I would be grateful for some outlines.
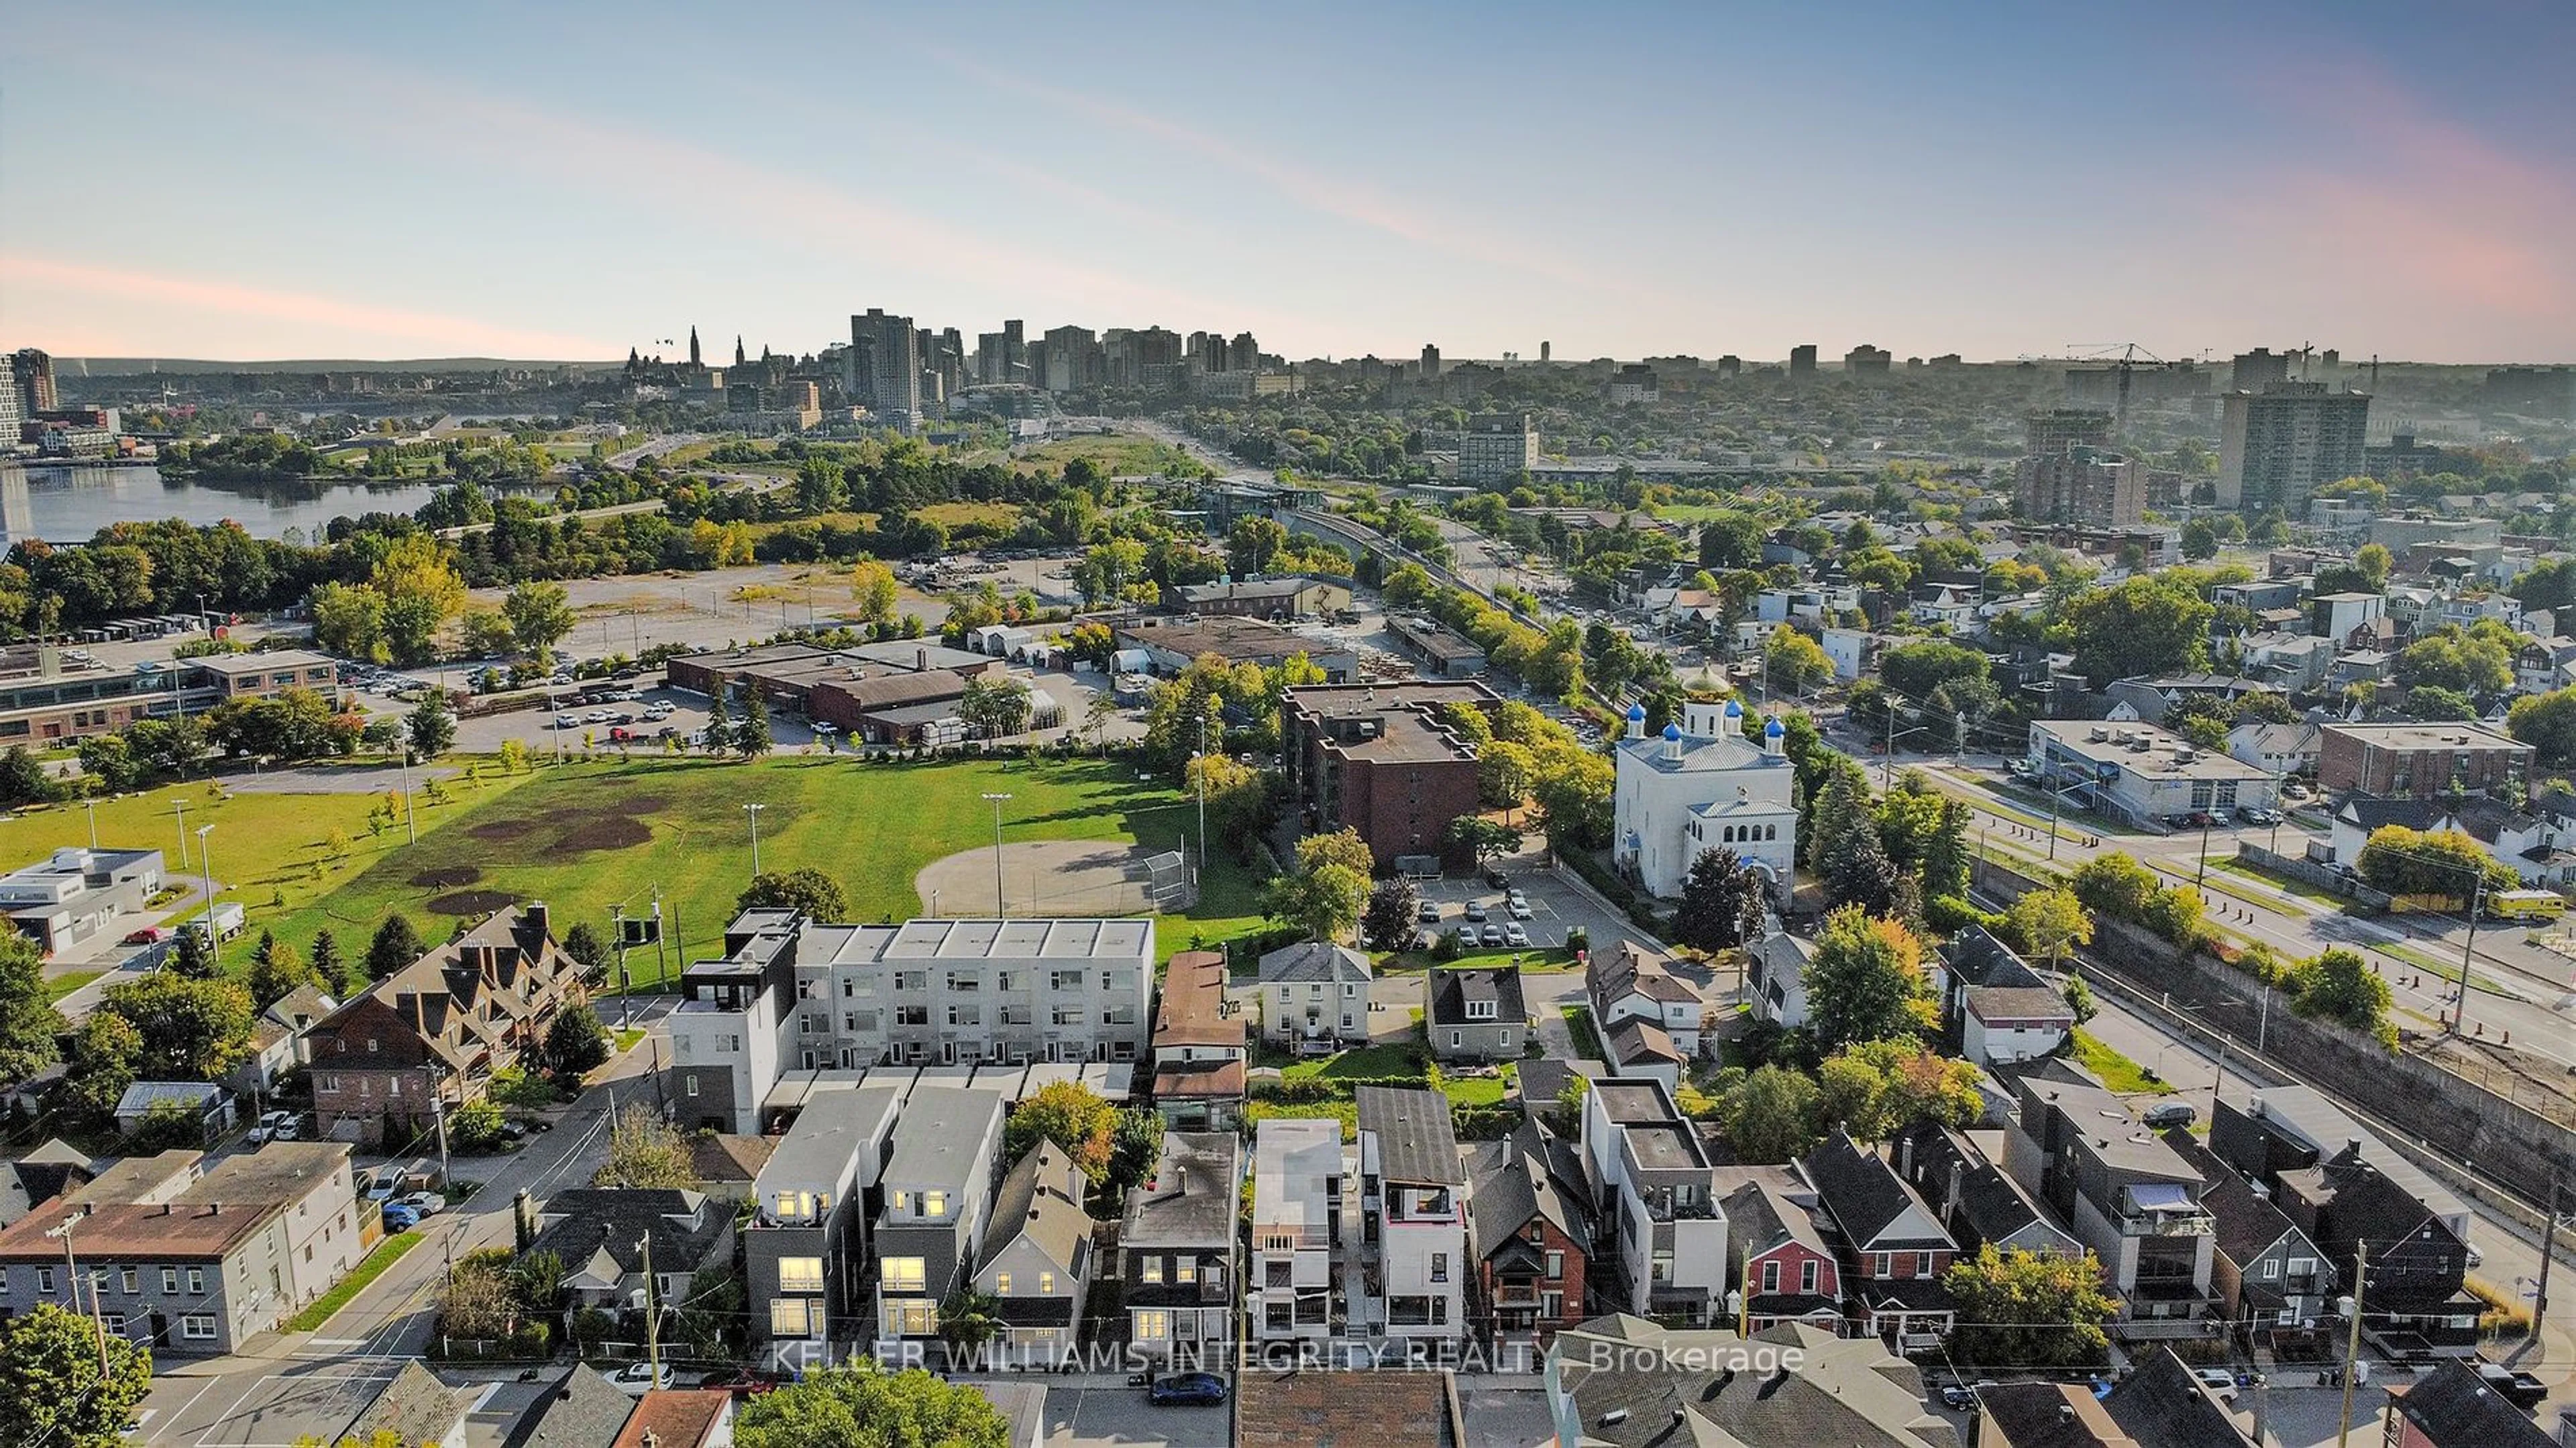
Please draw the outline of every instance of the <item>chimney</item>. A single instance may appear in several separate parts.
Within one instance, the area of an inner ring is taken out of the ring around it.
[[[2349,1157],[2356,1162],[2362,1161],[2363,1156],[2364,1140],[2359,1136],[2347,1138],[2346,1152]]]
[[[540,935],[549,934],[549,917],[546,903],[540,900],[531,900],[523,910],[523,919]]]
[[[2072,1423],[2076,1416],[2076,1411],[2072,1403],[2060,1402],[2058,1409],[2059,1422],[2064,1423]]]

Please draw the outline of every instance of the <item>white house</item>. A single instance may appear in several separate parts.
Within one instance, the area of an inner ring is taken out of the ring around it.
[[[1790,1030],[1805,1023],[1808,1013],[1804,970],[1814,951],[1813,942],[1780,930],[1775,921],[1748,953],[1746,992],[1758,1017]]]
[[[1700,1053],[1706,1007],[1696,989],[1670,972],[1667,958],[1625,939],[1608,949],[1592,952],[1586,963],[1586,993],[1597,1028],[1605,1033],[1625,1020],[1635,1019],[1661,1028],[1674,1047],[1690,1057]]]
[[[1785,900],[1793,876],[1797,817],[1791,798],[1794,772],[1784,750],[1783,730],[1776,718],[1766,721],[1761,743],[1743,737],[1743,707],[1731,698],[1722,704],[1696,701],[1685,704],[1681,721],[1667,725],[1660,740],[1646,737],[1642,706],[1630,708],[1628,736],[1617,747],[1613,837],[1616,862],[1657,898],[1677,898],[1691,863],[1703,852],[1722,847],[1753,863]]]
[[[1838,627],[1826,627],[1820,630],[1820,643],[1834,669],[1837,682],[1853,682],[1866,673],[1870,652],[1871,634],[1865,629]]]
[[[2321,742],[2321,730],[2315,724],[2250,722],[2234,726],[2228,733],[2227,754],[2241,762],[2278,776],[2315,774]]]
[[[1332,1335],[1330,1311],[1346,1163],[1339,1126],[1330,1120],[1270,1120],[1259,1122],[1255,1144],[1254,1189],[1250,1226],[1251,1262],[1246,1284],[1246,1311],[1253,1340],[1266,1343],[1303,1339],[1320,1344]]]
[[[1455,1140],[1447,1097],[1432,1090],[1363,1086],[1355,1092],[1362,1207],[1368,1217],[1377,1270],[1363,1273],[1364,1301],[1350,1303],[1353,1329],[1403,1339],[1464,1340],[1469,1328],[1464,1289],[1471,1270],[1468,1240],[1468,1179]]]
[[[1274,1044],[1327,1053],[1348,1046],[1365,1046],[1369,1040],[1368,997],[1374,969],[1366,956],[1347,947],[1309,940],[1266,953],[1258,962],[1264,1039]]]

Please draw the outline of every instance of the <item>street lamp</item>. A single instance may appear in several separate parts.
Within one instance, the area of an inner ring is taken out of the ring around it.
[[[205,888],[206,908],[207,943],[210,949],[216,944],[216,931],[214,917],[214,887],[211,871],[210,846],[206,838],[216,826],[210,823],[197,828],[199,864],[202,868]]]
[[[1006,917],[1004,904],[1003,868],[1002,804],[1014,798],[1009,792],[985,792],[981,797],[993,805],[996,891],[996,919]]]
[[[411,749],[407,746],[401,751],[400,762],[404,814],[407,831],[407,843],[416,844],[416,811],[408,774],[408,770],[412,755]]]
[[[764,807],[762,803],[754,802],[743,805],[749,817],[752,863],[752,875],[755,883],[761,874],[759,850],[758,823],[758,813]]]
[[[187,803],[184,799],[176,799],[174,803],[174,809],[177,817],[179,836],[182,852],[181,868],[185,869],[189,866],[187,829],[185,822],[185,814]]]
[[[89,847],[94,853],[99,847],[95,814],[97,801],[92,797],[83,801],[87,814],[89,842]]]

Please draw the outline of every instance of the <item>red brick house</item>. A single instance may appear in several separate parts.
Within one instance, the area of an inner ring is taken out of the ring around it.
[[[433,1096],[450,1109],[483,1097],[495,1072],[511,1067],[540,1045],[561,1007],[587,998],[583,969],[552,939],[545,905],[533,901],[522,909],[499,912],[370,987],[315,1024],[308,1035],[318,1129],[326,1136],[376,1146],[427,1131],[434,1125]]]
[[[1730,1264],[1730,1288],[1746,1294],[1745,1314],[1754,1333],[1791,1321],[1837,1331],[1843,1315],[1840,1271],[1814,1193],[1789,1167],[1722,1168],[1723,1176],[1741,1181],[1720,1198],[1737,1260]]]
[[[1594,1225],[1586,1207],[1580,1153],[1532,1118],[1505,1140],[1478,1144],[1470,1158],[1469,1235],[1475,1270],[1470,1280],[1469,1316],[1480,1341],[1495,1349],[1522,1347],[1542,1353],[1559,1331],[1587,1320],[1586,1279]]]
[[[1839,1129],[1798,1164],[1802,1179],[1815,1191],[1838,1263],[1847,1315],[1868,1335],[1895,1338],[1902,1349],[1914,1341],[1948,1334],[1955,1320],[1955,1302],[1939,1280],[1956,1259],[1956,1244],[1934,1212],[1877,1151],[1861,1148]]]

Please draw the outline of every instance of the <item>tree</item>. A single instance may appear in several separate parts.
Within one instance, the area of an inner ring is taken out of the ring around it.
[[[509,1253],[497,1248],[473,1252],[455,1262],[439,1292],[435,1309],[437,1328],[442,1335],[471,1340],[507,1339],[516,1329],[522,1310],[512,1279]]]
[[[317,643],[334,654],[372,662],[384,662],[385,595],[370,587],[328,581],[314,587],[307,601]]]
[[[254,950],[245,982],[255,1009],[264,1010],[300,987],[320,984],[315,970],[292,944],[277,939],[264,929],[258,947]]]
[[[132,789],[141,781],[142,767],[124,737],[112,734],[91,736],[80,741],[76,747],[82,770],[93,781],[95,790],[111,793],[121,793]]]
[[[2393,665],[2396,682],[2410,689],[2434,687],[2473,697],[2501,693],[2512,687],[2515,638],[2499,621],[2485,620],[2467,630],[2456,624],[2445,624],[2412,640],[2398,655]]]
[[[1805,1075],[1777,1065],[1764,1065],[1726,1086],[1720,1093],[1717,1113],[1725,1137],[1745,1164],[1778,1164],[1792,1161],[1810,1151],[1822,1136],[1815,1123],[1823,1098],[1818,1085]]]
[[[2078,867],[2068,878],[2067,888],[2092,914],[2137,923],[2144,923],[2149,906],[2160,887],[2154,873],[2122,851],[2099,855]]]
[[[1289,542],[1288,529],[1276,520],[1258,516],[1248,516],[1237,521],[1228,532],[1226,541],[1228,564],[1233,576],[1240,579],[1265,573]]]
[[[935,1445],[939,1448],[1007,1448],[1010,1428],[990,1400],[967,1384],[952,1384],[919,1368],[890,1373],[863,1356],[845,1365],[807,1372],[800,1380],[747,1400],[736,1423],[735,1436],[742,1448],[911,1448],[915,1445]]]
[[[2185,559],[2196,561],[2214,558],[2221,548],[2214,526],[2206,518],[2195,518],[2185,524],[2181,536],[2181,548]]]
[[[421,760],[434,759],[454,745],[457,731],[456,720],[443,690],[434,688],[428,691],[404,719],[409,748]]]
[[[183,978],[193,980],[208,980],[220,975],[220,966],[209,929],[200,929],[197,922],[189,922],[181,926],[167,965],[168,970]]]
[[[58,1037],[69,1028],[42,980],[42,956],[31,939],[13,930],[0,935],[0,1080],[19,1082],[58,1060]]]
[[[316,980],[325,991],[344,996],[350,992],[352,983],[347,963],[342,956],[334,934],[329,928],[317,932],[312,948],[311,967]]]
[[[1475,815],[1461,815],[1452,818],[1442,832],[1443,850],[1466,857],[1476,865],[1517,852],[1524,843],[1522,832],[1507,825]]]
[[[1031,715],[1032,701],[1030,686],[1018,678],[996,671],[979,675],[969,681],[956,707],[959,718],[981,737],[989,739],[1007,738],[1024,733]]]
[[[2393,996],[2389,984],[2357,950],[2335,946],[2293,968],[2287,983],[2293,1009],[2302,1016],[2320,1017],[2376,1036],[2385,1030]]]
[[[2099,1009],[2091,990],[2079,971],[2069,969],[2065,974],[2061,992],[2078,1026],[2087,1023],[2097,1015]]]
[[[1920,909],[1920,895],[1912,879],[1903,873],[1884,848],[1877,828],[1854,830],[1844,847],[1822,858],[1825,893],[1830,903],[1857,907],[1872,915],[1909,917]]]
[[[2507,728],[2516,740],[2535,747],[2541,765],[2560,770],[2576,764],[2576,686],[2568,686],[2543,694],[2516,699],[2508,711]]]
[[[1681,944],[1712,952],[1742,947],[1758,936],[1769,900],[1768,883],[1755,867],[1732,850],[1722,847],[1702,851],[1693,861],[1685,877],[1673,924],[1674,938]]]
[[[829,876],[808,866],[785,872],[766,872],[756,877],[737,899],[736,913],[759,908],[779,908],[795,910],[815,922],[845,921],[850,915],[841,886]]]
[[[2022,948],[2054,966],[2070,945],[2090,945],[2093,937],[2092,922],[2081,901],[2069,890],[2053,887],[2026,891],[2009,906],[2006,913],[2012,932]]]
[[[687,1141],[648,1104],[637,1102],[622,1108],[611,1123],[607,1156],[591,1182],[598,1187],[695,1189],[698,1185],[693,1166],[693,1155]]]
[[[1025,1098],[1005,1121],[1004,1154],[1015,1164],[1042,1141],[1051,1142],[1073,1160],[1096,1188],[1108,1178],[1119,1114],[1116,1107],[1080,1082],[1059,1081],[1047,1084]]]
[[[74,1041],[69,1067],[68,1083],[73,1104],[93,1123],[107,1125],[127,1088],[139,1075],[143,1051],[142,1035],[127,1019],[113,1011],[95,1010],[82,1022]]]
[[[2056,609],[2056,631],[2064,645],[2076,654],[2076,667],[2098,690],[2112,679],[2181,672],[2205,662],[2209,627],[2216,611],[2188,582],[2161,575],[2142,575],[2108,588],[2090,588],[2062,602]]]
[[[432,657],[432,640],[439,627],[462,608],[466,595],[465,583],[441,551],[438,541],[424,532],[399,537],[376,562],[369,585],[384,598],[382,624],[385,647],[395,662],[409,664],[425,663]]]
[[[98,1325],[86,1317],[51,1302],[39,1302],[0,1324],[0,1442],[15,1448],[120,1448],[152,1381],[149,1348],[119,1334],[105,1337],[105,1370],[102,1376]]]
[[[1416,936],[1420,904],[1418,892],[1410,879],[1399,875],[1380,882],[1373,889],[1361,920],[1361,934],[1370,949],[1387,952],[1411,949]]]
[[[98,1010],[115,1014],[131,1024],[140,1038],[141,1054],[135,1065],[141,1079],[195,1081],[215,1079],[247,1056],[254,1016],[249,991],[231,980],[192,980],[166,970],[108,988]]]
[[[1311,940],[1340,941],[1356,925],[1366,907],[1371,888],[1369,877],[1342,864],[1327,864],[1318,869],[1297,871],[1273,877],[1261,894],[1261,908],[1266,917],[1298,929]]]
[[[732,727],[728,742],[748,760],[764,755],[774,748],[775,740],[765,698],[757,688],[747,688],[744,694],[741,716]],[[718,745],[710,724],[710,746]]]
[[[2513,868],[2493,858],[2475,838],[2459,830],[2420,831],[2389,824],[2371,832],[2355,865],[2365,883],[2393,895],[2435,895],[2469,901],[2481,887],[2489,893],[2519,888],[2520,880]]]
[[[1532,787],[1534,772],[1534,759],[1527,747],[1508,741],[1494,740],[1480,746],[1477,760],[1479,803],[1488,809],[1517,810],[1526,803]]]
[[[1819,1069],[1823,1110],[1818,1126],[1841,1123],[1856,1140],[1883,1141],[1921,1121],[1956,1127],[1975,1120],[1983,1106],[1975,1067],[1904,1040],[1878,1040],[1846,1048],[1825,1061]]]
[[[870,624],[891,623],[895,619],[899,602],[899,587],[892,569],[882,562],[870,559],[859,562],[853,569],[851,585],[859,619]]]
[[[1871,917],[1857,907],[1843,906],[1827,916],[1803,976],[1810,1004],[1810,1026],[1821,1048],[1829,1052],[1848,1044],[1919,1035],[1933,1024],[1922,972],[1923,943],[1900,921]]]
[[[366,955],[366,969],[370,980],[381,980],[417,961],[425,951],[423,942],[407,917],[395,912],[387,916],[374,933]]]
[[[2089,1253],[2079,1257],[2015,1250],[2005,1253],[1987,1243],[1974,1258],[1955,1262],[1941,1280],[1958,1309],[1951,1352],[1966,1363],[2038,1368],[2089,1365],[2104,1361],[2108,1345],[2106,1324],[2118,1314],[2120,1303],[2105,1287],[2100,1260]]]
[[[42,763],[23,745],[11,745],[0,757],[0,808],[17,808],[30,804],[47,802],[57,797],[59,790]]]
[[[547,653],[572,633],[576,620],[567,591],[560,583],[532,580],[513,585],[502,601],[502,611],[517,645],[531,655]]]
[[[585,1002],[564,1008],[549,1027],[545,1038],[544,1053],[546,1063],[560,1080],[575,1082],[590,1071],[606,1063],[612,1054],[610,1038],[593,1008]]]
[[[1355,828],[1346,827],[1339,831],[1306,835],[1295,846],[1295,865],[1299,870],[1313,871],[1329,865],[1337,865],[1365,877],[1374,870],[1374,858],[1369,846]]]
[[[1608,845],[1614,821],[1615,767],[1607,757],[1566,742],[1550,742],[1534,753],[1535,772],[1530,791],[1544,836],[1553,850],[1596,849]]]
[[[1771,689],[1795,695],[1803,694],[1826,683],[1834,677],[1833,663],[1818,643],[1785,622],[1776,627],[1765,646],[1764,657],[1766,675]]]
[[[594,979],[604,978],[604,973],[611,961],[611,950],[590,922],[578,921],[571,926],[559,943],[564,952],[580,965],[586,975]]]
[[[1760,568],[1762,562],[1762,547],[1766,530],[1760,518],[1743,512],[1725,511],[1711,515],[1703,524],[1698,541],[1698,560],[1701,567],[1714,570],[1744,570]]]

